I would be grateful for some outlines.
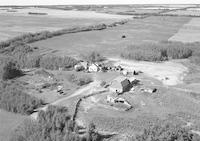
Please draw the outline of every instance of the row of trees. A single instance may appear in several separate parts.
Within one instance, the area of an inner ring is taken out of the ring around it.
[[[6,41],[1,42],[0,45],[0,49],[1,49],[11,46],[11,45],[17,43],[15,42],[31,43],[36,41],[43,40],[48,38],[52,38],[52,37],[61,35],[65,34],[81,32],[87,31],[98,30],[102,30],[107,28],[107,25],[103,24],[99,24],[97,25],[81,27],[78,27],[66,29],[63,29],[55,31],[49,32],[51,31],[45,31],[34,33],[29,33],[19,36],[16,37],[12,39],[10,39]]]
[[[98,141],[100,140],[100,136],[98,134],[95,130],[95,126],[92,124],[90,125],[86,136],[79,137],[78,132],[79,127],[75,125],[75,127],[73,127],[73,122],[71,119],[71,117],[68,112],[68,109],[64,107],[49,106],[46,111],[40,111],[38,116],[38,120],[36,121],[27,120],[15,130],[11,139],[11,141],[62,141]]]
[[[10,112],[23,114],[27,114],[27,115],[31,114],[34,110],[35,109],[39,107],[43,104],[43,101],[29,95],[24,92],[23,91],[23,87],[19,82],[13,81],[1,81],[0,84],[0,108]]]
[[[191,57],[194,51],[195,51],[194,48],[199,44],[186,44],[178,42],[161,42],[159,43],[145,43],[138,45],[131,45],[126,48],[121,54],[122,57],[128,59],[138,60],[147,61],[163,61],[171,59],[180,59],[187,58]]]

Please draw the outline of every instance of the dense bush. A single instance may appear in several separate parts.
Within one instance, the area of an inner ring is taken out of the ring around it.
[[[40,61],[42,57],[43,56],[38,55],[34,53],[33,54],[29,54],[26,58],[25,65],[26,68],[39,68],[40,66]]]
[[[34,97],[32,97],[21,90],[24,88],[18,83],[16,82],[1,82],[0,89],[0,108],[4,109],[10,112],[25,114],[30,114],[34,111],[33,110],[41,106],[43,103],[42,101]]]
[[[73,59],[75,58],[64,56],[66,57],[52,56],[43,56],[45,57],[41,57],[40,60],[40,67],[47,69],[54,70],[58,70],[60,68],[69,68],[73,67],[77,64],[77,60]]]
[[[46,111],[40,111],[38,115],[38,120],[36,121],[25,121],[22,125],[17,128],[13,135],[11,139],[11,141],[59,141],[79,141],[80,139],[73,130],[73,120],[72,122],[71,117],[68,113],[68,112],[67,108],[63,107],[49,106]]]
[[[87,85],[88,84],[92,82],[93,81],[91,77],[85,76],[77,76],[74,74],[72,74],[68,76],[68,81],[74,83],[79,86]]]
[[[16,60],[15,62],[12,58],[8,57],[2,56],[0,58],[0,79],[5,80],[11,79],[22,75],[22,71],[21,71],[19,66]]]
[[[199,141],[200,139],[200,138],[194,135],[184,128],[180,127],[182,126],[175,125],[177,126],[170,124],[165,124],[161,123],[163,124],[159,124],[152,126],[151,125],[148,129],[144,129],[143,133],[141,135],[137,135],[136,140],[137,141]]]
[[[180,59],[187,58],[191,56],[192,56],[192,44],[185,44],[177,42],[161,42],[159,43],[145,43],[138,45],[132,45],[127,47],[121,54],[122,57],[126,59],[140,60],[145,61],[164,61],[170,59]]]
[[[13,134],[11,140],[9,141],[100,141],[100,137],[98,133],[95,130],[95,125],[91,123],[88,129],[86,138],[85,136],[80,137],[78,134],[79,127],[75,124],[75,127],[73,127],[73,120],[72,122],[71,117],[68,113],[68,109],[64,107],[60,107],[52,106],[50,105],[47,109],[46,111],[40,111],[38,116],[38,120],[36,121],[27,120],[17,128]]]
[[[10,56],[15,60],[16,60],[21,68],[32,66],[36,66],[37,64],[35,63],[37,63],[35,59],[36,59],[37,56],[38,58],[37,52],[35,48],[28,45],[22,42],[14,42],[16,43],[12,44],[8,47],[0,50],[0,53],[6,56]]]
[[[194,47],[192,47],[193,53],[192,57],[190,57],[191,64],[192,63],[193,63],[197,65],[200,65],[200,43],[196,43],[196,46]]]
[[[19,42],[16,43],[16,44],[1,50],[1,53],[8,56],[12,56],[13,59],[16,60],[21,68],[31,68],[40,67],[53,70],[56,70],[60,68],[69,68],[74,66],[77,62],[74,58],[68,57],[50,56],[44,56],[38,55],[38,52],[32,47],[26,44]]]
[[[83,59],[89,62],[93,62],[92,63],[96,62],[100,62],[105,60],[105,56],[104,58],[100,53],[94,51],[87,54],[85,54],[83,55],[84,54],[81,55]]]

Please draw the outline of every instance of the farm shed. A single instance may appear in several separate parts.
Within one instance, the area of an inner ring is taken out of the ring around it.
[[[128,91],[130,88],[131,84],[129,80],[125,77],[122,77],[120,76],[118,77],[111,82],[110,91],[118,93],[122,93]]]

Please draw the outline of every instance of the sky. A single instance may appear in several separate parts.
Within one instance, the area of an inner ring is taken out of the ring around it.
[[[92,4],[200,4],[200,0],[0,0],[0,5],[62,5],[79,4],[83,5]]]

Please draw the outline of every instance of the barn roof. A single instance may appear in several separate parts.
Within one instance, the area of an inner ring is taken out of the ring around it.
[[[124,87],[128,87],[126,86],[130,85],[130,81],[125,77],[121,76],[118,77],[113,80],[113,81],[111,86],[114,87],[119,87],[117,88]]]

